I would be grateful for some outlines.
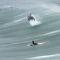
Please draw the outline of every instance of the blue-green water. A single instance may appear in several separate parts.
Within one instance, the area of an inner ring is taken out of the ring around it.
[[[0,3],[0,60],[60,60],[60,6],[59,2],[60,2],[59,0],[51,1],[53,0],[48,1],[50,0],[36,0],[38,1],[34,0],[33,1],[31,0],[13,0],[9,1],[9,0],[4,1],[6,0],[1,0]],[[31,26],[28,21],[27,18],[27,17],[30,13],[34,15],[37,19],[38,21],[39,19],[39,23],[40,22],[42,23],[36,26]],[[32,40],[33,40],[38,43],[44,42],[46,41],[50,42],[47,44],[40,45],[34,46],[32,46],[28,47],[27,44],[30,44]]]

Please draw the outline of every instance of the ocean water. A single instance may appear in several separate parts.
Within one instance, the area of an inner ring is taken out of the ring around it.
[[[50,0],[0,0],[0,60],[60,60],[60,1],[58,0],[52,0],[54,1]],[[27,17],[30,13],[34,15],[39,22],[41,24],[34,26],[33,26],[28,22]],[[32,39],[33,40],[38,43],[40,43],[48,41],[48,44],[43,44],[35,46],[26,46],[31,43]]]

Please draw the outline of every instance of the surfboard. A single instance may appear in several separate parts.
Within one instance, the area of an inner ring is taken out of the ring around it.
[[[36,45],[30,44],[26,45],[29,46],[34,46]]]
[[[29,46],[31,46],[31,44],[26,45]]]
[[[31,46],[29,43],[27,46]]]

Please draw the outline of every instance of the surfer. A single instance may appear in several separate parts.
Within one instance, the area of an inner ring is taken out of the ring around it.
[[[33,40],[30,45],[29,43],[27,46],[34,46],[36,45],[47,44],[48,42],[49,41],[40,43],[35,43]]]
[[[38,43],[36,43],[33,41],[32,40],[32,45],[38,45]]]
[[[48,42],[36,43],[33,41],[31,42],[31,46],[41,44],[47,44]]]
[[[28,17],[28,21],[33,20],[35,21],[35,18],[30,14]]]

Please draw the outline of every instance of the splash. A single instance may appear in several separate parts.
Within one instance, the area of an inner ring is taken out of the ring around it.
[[[31,26],[35,26],[40,24],[41,23],[36,20],[34,20],[36,21],[32,20],[30,21],[29,22]]]

